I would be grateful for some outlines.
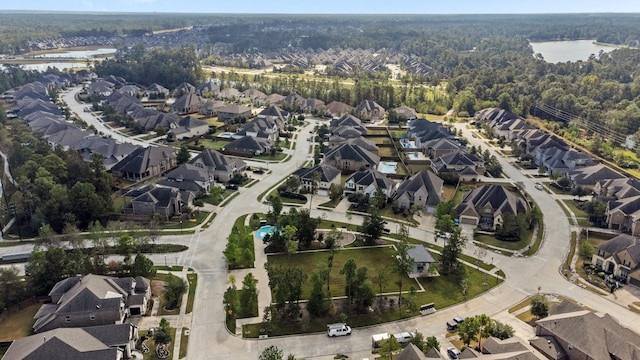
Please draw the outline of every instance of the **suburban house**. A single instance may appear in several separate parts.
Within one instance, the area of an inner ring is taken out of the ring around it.
[[[111,82],[103,80],[97,80],[89,85],[87,89],[87,94],[90,96],[94,95],[98,95],[103,98],[105,98],[109,96],[113,93],[115,88],[115,84]]]
[[[241,96],[248,100],[255,106],[262,106],[266,104],[267,100],[267,95],[264,93],[254,88],[249,88],[241,93]]]
[[[92,154],[99,154],[103,159],[103,163],[105,170],[111,170],[113,166],[135,150],[140,147],[127,142],[123,143],[118,142],[116,139],[99,136],[93,136],[85,137],[79,142],[71,146],[71,149],[77,151],[86,162],[92,162]]]
[[[189,163],[204,169],[213,174],[215,180],[221,182],[227,182],[231,180],[233,176],[245,170],[247,165],[243,160],[235,158],[228,157],[217,151],[212,149],[205,149],[189,161]]]
[[[623,178],[601,180],[594,186],[594,193],[603,198],[617,199],[617,200],[640,195],[640,181],[634,178]]]
[[[432,161],[431,168],[436,174],[441,175],[446,173],[457,174],[462,181],[477,181],[484,172],[484,159],[463,149],[458,151],[448,153],[437,158]]]
[[[234,140],[226,145],[222,150],[226,154],[249,157],[257,156],[269,153],[273,148],[273,142],[268,138],[253,136],[244,136],[235,140]]]
[[[127,95],[133,97],[137,97],[141,94],[141,90],[138,86],[134,85],[126,85],[121,87],[121,88],[117,90],[119,93]]]
[[[307,193],[312,193],[313,191],[314,181],[317,181],[315,188],[317,195],[328,196],[330,192],[331,187],[340,186],[341,174],[340,170],[328,164],[320,164],[310,168],[301,168],[295,171],[292,175],[298,178],[302,189]]]
[[[185,82],[183,82],[175,88],[171,93],[171,97],[178,98],[187,94],[195,94],[195,93],[197,89],[192,84]]]
[[[342,141],[346,139],[355,138],[363,136],[367,134],[367,128],[362,124],[361,120],[354,116],[349,114],[346,114],[339,118],[335,118],[330,121],[329,127],[329,131],[333,137],[337,137],[340,139],[334,141]]]
[[[431,140],[426,141],[422,144],[422,148],[425,155],[431,159],[435,159],[441,156],[446,155],[453,152],[457,152],[462,149],[462,147],[459,142],[454,139],[446,137],[447,138],[439,138]]]
[[[136,123],[146,131],[154,131],[159,128],[169,129],[182,119],[177,114],[173,113],[167,113],[161,112],[155,109],[145,108],[133,114],[132,114]]]
[[[169,172],[162,180],[157,183],[159,185],[176,188],[182,191],[188,191],[192,193],[194,197],[199,193],[206,193],[214,183],[214,174],[207,169],[188,163],[186,163],[179,166],[175,169]]]
[[[405,106],[400,106],[389,111],[391,112],[389,113],[394,112],[397,119],[401,119],[403,121],[413,120],[417,118],[417,112],[412,108]]]
[[[190,92],[183,95],[174,102],[171,106],[171,111],[180,115],[193,113],[197,113],[201,105],[206,104],[206,99],[200,96]]]
[[[425,119],[416,119],[408,122],[407,135],[407,139],[414,140],[416,148],[423,148],[423,153],[427,154],[427,150],[424,149],[426,143],[431,140],[443,138],[454,138],[455,136],[449,132],[447,128],[443,127],[441,123],[431,122]]]
[[[606,218],[608,228],[631,234],[631,235],[636,236],[640,235],[640,195],[624,198],[617,200],[612,200],[607,203],[607,211],[606,209],[607,220]]]
[[[218,109],[226,106],[224,102],[225,101],[215,100],[208,100],[198,108],[198,112],[200,115],[204,115],[208,117],[212,117],[217,115],[218,113]]]
[[[429,272],[429,268],[431,264],[436,264],[437,261],[424,245],[420,244],[413,244],[409,249],[407,254],[409,258],[413,259],[413,266],[411,270],[408,275],[412,278],[427,276],[432,276],[435,274]]]
[[[226,122],[235,118],[243,118],[247,119],[251,117],[251,109],[245,105],[231,104],[217,108],[217,112],[218,120],[222,122]]]
[[[396,193],[393,199],[396,207],[400,209],[409,209],[413,206],[418,206],[428,213],[433,213],[437,205],[443,201],[442,195],[443,187],[443,180],[439,178],[436,174],[428,170],[423,170],[405,180],[398,186]]]
[[[218,99],[222,100],[235,101],[241,98],[241,94],[237,89],[229,87],[222,89],[217,96],[217,100]]]
[[[124,194],[124,198],[133,198],[130,202],[124,206],[123,210],[125,214],[129,214],[139,216],[147,216],[158,215],[167,220],[181,212],[183,207],[189,204],[193,198],[191,192],[181,190],[175,187],[170,187],[153,184],[144,187],[140,189],[134,189]]]
[[[189,116],[187,116],[170,125],[169,133],[173,134],[174,140],[180,140],[189,139],[193,137],[198,136],[204,135],[209,133],[209,127],[208,123],[202,120]]]
[[[408,343],[396,358],[396,360],[416,360],[443,359],[438,350],[433,347],[425,353],[420,350],[417,346],[411,343]],[[528,360],[527,358],[523,360]]]
[[[313,98],[309,98],[305,100],[305,104],[302,108],[302,110],[306,113],[310,113],[314,114],[324,112],[324,111],[326,107],[324,101],[317,99]]]
[[[354,112],[356,116],[364,121],[369,122],[374,121],[378,121],[383,119],[385,114],[385,109],[374,101],[366,99],[360,102],[355,108]]]
[[[330,147],[332,147],[346,143],[354,146],[358,146],[376,155],[379,153],[379,149],[375,142],[366,138],[362,137],[358,137],[345,139],[338,136],[331,136],[328,143]]]
[[[273,142],[277,141],[279,137],[279,129],[278,122],[271,118],[262,117],[258,117],[249,122],[243,125],[237,130],[236,135],[252,137],[266,138]]]
[[[579,168],[573,170],[568,173],[573,187],[581,186],[593,190],[596,184],[597,183],[603,180],[624,178],[624,176],[605,166],[597,163],[596,165]]]
[[[358,145],[353,145],[346,142],[329,149],[324,153],[324,163],[331,165],[341,170],[341,171],[352,172],[364,169],[376,169],[380,161],[380,157],[366,149]]]
[[[279,106],[293,110],[291,111],[302,110],[306,105],[307,100],[303,97],[294,92],[282,98],[282,100],[278,103]]]
[[[397,184],[384,174],[374,169],[366,169],[364,170],[357,171],[346,179],[343,192],[346,196],[353,193],[364,194],[372,198],[376,193],[379,188],[386,196],[387,200],[393,197],[395,194]]]
[[[145,314],[151,296],[149,279],[141,277],[129,277],[117,278],[90,274],[88,275],[71,277],[58,282],[53,288],[48,295],[51,299],[51,303],[46,303],[42,305],[34,317],[35,321],[33,328],[35,333],[46,331],[59,328],[82,327],[113,324],[122,324],[130,316],[141,315]]]
[[[216,82],[212,81],[208,81],[198,86],[196,90],[196,94],[202,97],[208,98],[217,97],[220,92],[220,88]]]
[[[170,91],[166,88],[156,83],[154,83],[147,87],[146,92],[147,96],[152,99],[160,98],[161,99],[168,98],[169,96]]]
[[[170,147],[164,146],[151,146],[146,148],[138,148],[114,165],[111,170],[115,177],[133,181],[140,181],[155,176],[160,175],[169,170],[177,166],[177,158],[174,152]]]
[[[133,350],[138,339],[138,328],[131,324],[113,324],[78,328],[60,328],[42,332],[38,334],[15,340],[10,345],[3,357],[4,360],[40,359],[114,360],[129,359],[133,354]]]
[[[271,104],[277,104],[284,99],[284,96],[276,93],[271,93],[273,94],[268,95],[266,101],[266,103]]]
[[[551,147],[538,152],[536,156],[536,164],[546,169],[548,175],[554,174],[558,174],[565,177],[571,171],[577,168],[592,166],[596,164],[589,155],[571,149],[567,150],[555,147]]]
[[[333,101],[326,105],[326,111],[332,115],[332,116],[339,117],[344,115],[353,113],[354,109],[355,108],[343,102],[335,101]]]
[[[260,112],[257,116],[259,118],[263,118],[269,121],[276,123],[279,128],[283,129],[285,124],[287,124],[290,113],[277,106],[273,105],[267,108],[266,108]]]
[[[507,188],[501,185],[483,185],[471,191],[464,195],[461,203],[457,206],[456,211],[459,216],[460,224],[469,224],[477,226],[484,230],[494,230],[501,226],[504,218],[504,214],[516,215],[525,213],[529,208],[524,199],[511,193]]]
[[[613,238],[596,247],[596,251],[593,255],[591,260],[593,265],[595,265],[598,271],[602,271],[609,275],[613,275],[620,281],[640,286],[640,240],[638,237],[625,234],[621,234]]]
[[[569,360],[578,359],[635,359],[640,358],[640,336],[617,322],[614,318],[607,314],[598,314],[585,310],[577,311],[552,315],[536,321],[536,338],[530,340],[530,344],[549,359]]]
[[[41,134],[47,141],[50,147],[55,150],[57,148],[67,151],[74,145],[80,142],[85,138],[94,135],[93,131],[87,130],[83,130],[76,125],[67,123],[63,120],[59,119],[55,119],[50,116],[44,116],[39,119],[30,121],[28,125],[32,133],[37,134]]]

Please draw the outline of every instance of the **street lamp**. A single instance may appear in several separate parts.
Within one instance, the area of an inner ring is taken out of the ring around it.
[[[183,220],[181,220],[179,221],[180,225],[181,235],[183,234]]]

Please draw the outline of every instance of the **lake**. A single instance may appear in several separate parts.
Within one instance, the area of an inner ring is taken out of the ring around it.
[[[617,49],[617,47],[611,46],[605,46],[594,44],[595,40],[573,40],[571,41],[559,41],[537,42],[529,42],[533,50],[534,54],[538,53],[542,54],[544,60],[550,63],[566,62],[568,61],[575,62],[579,60],[586,61],[592,53],[598,56],[600,51],[609,52]]]
[[[56,59],[54,58],[90,59],[96,57],[106,56],[115,54],[116,50],[115,48],[99,48],[101,49],[89,50],[77,50],[61,52],[54,52],[35,55],[32,57],[37,58],[49,58]]]

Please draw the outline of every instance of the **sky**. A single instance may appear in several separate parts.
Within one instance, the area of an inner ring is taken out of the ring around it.
[[[439,14],[518,13],[593,13],[607,12],[626,13],[631,12],[640,13],[640,0],[485,0],[401,0],[397,1],[381,0],[222,0],[73,0],[28,0],[24,1],[8,0],[0,0],[0,10],[90,11],[129,12],[166,12],[170,13],[181,12],[210,13],[302,13],[385,14]]]

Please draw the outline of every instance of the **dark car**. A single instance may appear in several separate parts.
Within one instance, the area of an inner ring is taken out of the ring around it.
[[[255,174],[264,174],[264,170],[262,169],[256,168],[258,169],[254,169],[251,171]]]
[[[391,230],[387,228],[383,228],[383,229],[382,231],[386,234],[390,234],[391,232]]]
[[[238,185],[234,184],[227,184],[226,187],[226,189],[233,190],[238,190]]]

